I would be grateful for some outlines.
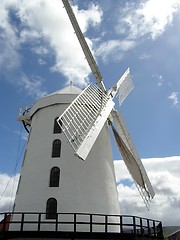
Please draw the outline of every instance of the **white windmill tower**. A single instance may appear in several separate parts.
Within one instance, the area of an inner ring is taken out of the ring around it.
[[[80,29],[74,14],[68,0],[62,0],[93,74],[94,74],[97,83],[92,85],[88,85],[83,91],[71,85],[68,87],[38,100],[31,108],[23,112],[19,119],[24,123],[25,127],[30,126],[30,132],[22,168],[21,176],[18,189],[15,200],[14,212],[27,212],[31,213],[39,212],[38,221],[54,220],[58,221],[57,217],[57,213],[75,213],[104,214],[108,215],[115,214],[119,214],[119,205],[116,187],[113,161],[112,158],[110,136],[109,128],[112,127],[116,142],[122,157],[129,171],[136,183],[142,197],[146,205],[154,196],[154,192],[141,161],[136,151],[121,115],[114,108],[113,99],[118,91],[121,104],[132,89],[132,85],[129,68],[116,84],[108,91],[106,91],[101,74],[88,46]],[[26,217],[26,220],[38,219],[31,214]],[[33,225],[26,223],[27,229],[32,230]],[[11,230],[16,230],[17,224],[11,225]],[[18,216],[14,215],[13,220],[19,220]],[[24,220],[24,215],[20,218]]]

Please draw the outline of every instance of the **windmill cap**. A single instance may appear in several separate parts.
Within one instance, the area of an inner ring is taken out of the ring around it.
[[[76,94],[76,95],[81,93],[82,90],[79,88],[72,85],[70,85],[53,93],[46,96],[50,96],[56,94]]]
[[[68,86],[55,92],[45,96],[41,98],[34,104],[30,110],[30,115],[31,117],[40,109],[57,104],[69,104],[80,94],[82,90],[80,88],[76,87],[71,84],[71,85]]]

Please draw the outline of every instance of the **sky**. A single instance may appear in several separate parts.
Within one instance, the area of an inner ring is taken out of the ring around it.
[[[148,217],[163,221],[163,225],[180,225],[180,129],[179,125],[180,119],[180,81],[179,77],[180,57],[180,0],[139,0],[135,1],[111,0],[71,0],[72,6],[84,35],[98,64],[107,89],[114,85],[129,66],[134,85],[134,89],[120,107],[116,100],[116,109],[121,111],[153,186],[156,194],[148,211],[145,207],[128,173],[125,168],[124,164],[113,144],[113,154],[121,213]],[[28,106],[29,107],[38,99],[48,94],[56,91],[68,85],[72,80],[74,85],[83,88],[90,83],[96,83],[83,54],[63,6],[61,0],[34,0],[30,1],[22,0],[1,0],[0,5],[0,107],[1,111],[0,126],[0,212],[10,210],[13,203],[20,171],[23,154],[26,145],[27,135],[21,124],[17,120],[19,108]]]

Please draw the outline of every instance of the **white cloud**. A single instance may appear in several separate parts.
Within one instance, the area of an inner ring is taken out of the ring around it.
[[[147,52],[143,52],[139,57],[139,59],[143,60],[147,60],[147,59],[151,58],[151,55],[146,53]]]
[[[124,53],[125,52],[131,49],[135,46],[135,42],[133,41],[128,40],[123,41],[119,40],[110,40],[106,42],[105,42],[100,45],[96,51],[96,56],[100,56],[102,59],[102,60],[106,62],[110,57],[111,61],[113,60],[116,61],[121,59],[123,57]]]
[[[38,61],[39,65],[46,65],[46,61],[42,60],[44,59],[39,58]]]
[[[158,84],[157,82],[158,86],[162,86],[162,85],[164,81],[163,77],[161,76],[163,75],[159,75],[158,78]]]
[[[39,0],[35,1],[17,0],[12,1],[3,1],[0,14],[1,27],[3,32],[1,39],[6,49],[4,53],[1,57],[0,63],[5,62],[6,58],[10,66],[16,67],[17,63],[21,66],[20,59],[20,55],[18,51],[26,43],[30,44],[34,53],[44,55],[48,54],[48,51],[55,56],[55,62],[51,68],[54,71],[61,72],[70,82],[70,80],[79,85],[85,85],[88,81],[88,77],[91,72],[80,47],[76,36],[69,20],[66,12],[61,1],[57,1]],[[79,10],[77,6],[73,6],[75,11],[83,32],[85,33],[90,26],[96,26],[101,22],[102,12],[97,5],[91,4],[87,10]],[[12,20],[10,16],[12,11],[17,20],[12,22]],[[41,59],[38,64],[45,63]],[[12,59],[12,54],[15,57]],[[90,44],[93,43],[89,40]],[[23,84],[22,80],[21,84]]]
[[[124,41],[116,40],[109,40],[103,43],[97,48],[96,55],[102,58],[102,60],[106,62],[110,59],[116,61],[118,61],[122,59],[124,55],[124,52],[128,51],[137,46],[139,40],[145,37],[153,39],[153,40],[159,37],[166,29],[168,25],[172,24],[174,15],[180,10],[180,4],[179,0],[171,0],[173,1],[165,0],[147,0],[143,1],[126,1],[122,7],[121,3],[116,18],[115,28],[116,32],[124,37]],[[146,53],[144,53],[139,56],[140,59],[148,59],[152,56]]]
[[[32,96],[36,98],[37,99],[46,95],[48,93],[45,91],[40,90],[42,89],[42,87],[43,79],[41,77],[35,76],[32,75],[31,78],[29,78],[25,75],[22,75],[19,82],[18,81],[18,85],[20,88],[21,91],[21,88],[26,89],[24,90],[28,93],[27,94]]]
[[[19,174],[17,174],[14,176],[12,176],[12,177],[7,174],[3,173],[0,173],[0,212],[2,212],[11,211],[12,209],[13,203],[14,205],[14,200],[18,183],[19,178]]]
[[[39,47],[36,46],[32,48],[32,51],[39,55],[46,55],[50,52],[49,51],[45,46],[37,46]]]
[[[88,11],[86,10],[79,10],[77,6],[74,6],[73,9],[74,12],[77,17],[77,20],[79,24],[82,31],[82,32],[86,32],[88,29],[89,25],[95,26],[95,27],[101,22],[102,18],[102,12],[98,5],[93,5],[95,4],[91,3],[89,5]]]
[[[158,87],[162,87],[165,83],[165,81],[164,76],[163,76],[160,74],[154,73],[156,74],[152,74],[152,77],[156,80],[157,84]]]
[[[122,10],[120,9],[121,14],[120,15],[121,17],[117,26],[116,27],[116,31],[119,33],[124,34],[128,32],[129,37],[137,39],[138,38],[146,35],[151,36],[152,39],[155,39],[161,35],[165,31],[166,27],[172,23],[174,14],[180,10],[180,4],[179,0],[170,0],[172,1],[166,0],[147,0],[140,3],[134,2],[130,2],[126,3],[126,7]]]
[[[179,101],[178,97],[179,93],[177,92],[172,92],[170,96],[168,96],[168,100],[169,98],[172,102],[172,105],[175,106],[179,103]]]
[[[174,157],[160,158],[144,159],[143,162],[144,165],[149,177],[155,191],[155,196],[150,205],[150,211],[147,210],[134,184],[128,185],[124,185],[124,179],[131,179],[123,161],[115,161],[115,165],[116,177],[118,184],[119,201],[120,201],[121,214],[127,214],[136,215],[140,216],[159,220],[163,221],[163,225],[179,225],[180,219],[180,179],[179,175],[180,169],[180,156],[176,156]]]
[[[10,4],[9,3],[5,3],[5,1],[3,1],[1,2],[0,13],[0,32],[1,30],[0,39],[0,67],[1,73],[5,69],[8,71],[13,70],[11,69],[17,68],[20,64],[20,58],[18,54],[19,45],[18,38],[16,32],[17,31],[16,27],[11,25],[9,18],[9,13],[7,9],[7,7],[11,7],[9,6]]]

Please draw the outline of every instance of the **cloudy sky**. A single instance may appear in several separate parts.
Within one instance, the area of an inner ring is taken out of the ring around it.
[[[72,4],[81,28],[94,55],[104,79],[107,89],[113,85],[129,66],[135,87],[123,104],[119,109],[123,115],[136,146],[146,168],[156,193],[155,197],[151,204],[150,211],[147,211],[128,173],[125,169],[123,161],[115,161],[115,166],[120,204],[122,214],[132,214],[162,220],[165,225],[180,225],[180,129],[179,125],[180,119],[180,81],[179,77],[180,57],[180,0],[139,0],[135,1],[111,0],[83,0],[73,0]],[[83,87],[95,81],[88,66],[62,4],[60,0],[34,0],[30,1],[24,0],[0,0],[0,104],[1,108],[0,131],[0,211],[7,211],[11,208],[17,184],[23,153],[26,143],[27,135],[20,123],[16,121],[20,106],[30,106],[39,98],[68,85],[71,80],[75,86]],[[114,159],[121,159],[114,146],[113,148]]]

